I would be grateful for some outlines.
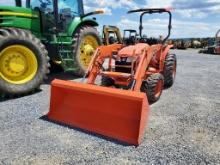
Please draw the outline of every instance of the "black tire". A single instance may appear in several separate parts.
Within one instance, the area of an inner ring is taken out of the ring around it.
[[[94,27],[88,26],[83,26],[79,28],[73,36],[73,43],[72,47],[74,56],[74,69],[73,73],[78,76],[84,76],[86,69],[82,63],[81,64],[80,57],[80,46],[82,42],[84,37],[89,35],[94,37],[100,46],[102,43],[102,42],[99,36],[98,32]]]
[[[110,86],[114,86],[115,84],[114,80],[111,78],[103,76],[101,80],[101,86],[110,87]]]
[[[29,81],[22,84],[18,84],[10,83],[6,81],[0,76],[0,91],[6,95],[12,96],[16,96],[20,95],[27,94],[34,91],[39,88],[40,85],[42,84],[43,80],[47,78],[47,76],[46,76],[49,72],[49,66],[50,68],[48,53],[41,41],[28,31],[26,30],[19,29],[13,28],[4,28],[0,29],[0,52],[5,48],[9,46],[18,45],[24,46],[33,52],[37,60],[37,62],[38,68],[36,73],[33,78]]]
[[[163,73],[164,79],[164,87],[167,88],[171,87],[173,84],[175,80],[176,74],[177,63],[177,59],[175,54],[168,54],[166,57],[165,61],[164,62],[164,69]]]
[[[150,104],[154,103],[159,100],[160,97],[162,93],[164,81],[164,78],[162,74],[158,73],[150,75],[145,81],[144,80],[141,87],[141,91],[145,93],[146,93],[148,100],[148,101]],[[158,89],[159,83],[161,83],[160,87]]]

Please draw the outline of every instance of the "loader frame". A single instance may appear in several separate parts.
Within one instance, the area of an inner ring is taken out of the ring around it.
[[[130,90],[132,90],[140,92],[140,89],[142,84],[142,80],[146,78],[150,72],[146,72],[148,66],[152,58],[152,53],[149,45],[145,44],[138,44],[134,47],[138,48],[135,50],[140,52],[140,54],[135,54],[135,52],[128,52],[127,50],[121,54],[118,54],[119,52],[118,51],[124,46],[120,44],[114,44],[112,45],[99,47],[96,52],[93,59],[92,60],[89,68],[88,71],[89,76],[87,82],[89,84],[95,84],[96,77],[99,75],[112,77],[116,80],[116,84],[120,85],[129,86],[130,83]],[[126,58],[128,57],[133,58],[138,61],[137,66],[132,60],[131,69],[131,73],[129,74],[118,72],[112,72],[113,66],[112,67],[113,54],[117,54],[117,58]],[[108,71],[104,72],[100,72],[104,63],[105,59],[109,59],[108,67]],[[132,71],[136,71],[135,73]]]

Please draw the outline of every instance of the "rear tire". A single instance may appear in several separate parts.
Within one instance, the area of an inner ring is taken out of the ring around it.
[[[171,87],[173,84],[175,80],[176,74],[177,63],[177,59],[175,54],[168,54],[166,57],[165,61],[164,62],[164,70],[163,74],[164,78],[164,87],[167,88]]]
[[[74,56],[74,68],[75,70],[73,71],[75,75],[80,76],[84,76],[85,73],[89,63],[97,47],[101,45],[102,43],[97,30],[93,27],[89,26],[83,26],[82,28],[81,26],[73,36],[73,43],[72,47]],[[93,42],[92,45],[87,43],[88,44],[83,43],[86,37],[91,37],[90,40],[94,40],[94,44]],[[87,46],[87,50],[90,50],[87,52],[92,52],[88,55],[86,54],[84,49],[85,49],[86,45]],[[82,49],[82,44],[84,44],[84,47],[83,51]],[[88,59],[83,59],[83,55]]]
[[[164,82],[164,78],[162,74],[158,73],[150,75],[145,81],[144,80],[141,87],[141,91],[145,93],[146,93],[149,103],[154,103],[159,100],[160,97],[162,93]]]
[[[41,41],[29,32],[30,31],[13,28],[5,28],[0,30],[0,63],[5,65],[0,68],[0,91],[6,95],[10,95],[11,96],[16,95],[16,96],[20,95],[27,94],[38,89],[41,84],[42,84],[43,80],[47,78],[47,73],[49,73],[49,60],[48,53]],[[8,49],[10,49],[10,53],[5,53],[3,52]],[[26,52],[21,50],[28,50]],[[33,58],[33,61],[29,60]],[[30,72],[30,74],[25,75]]]

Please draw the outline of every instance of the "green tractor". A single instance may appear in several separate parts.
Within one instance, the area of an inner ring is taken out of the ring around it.
[[[28,93],[38,88],[46,77],[49,72],[50,62],[53,64],[60,65],[64,71],[70,71],[79,76],[83,76],[87,67],[96,48],[101,44],[101,40],[97,31],[96,28],[98,24],[94,18],[85,18],[88,16],[104,13],[100,10],[85,14],[84,12],[82,0],[26,0],[25,5],[23,0],[15,0],[15,6],[11,7],[7,6],[0,6],[0,93],[7,95],[19,95]]]

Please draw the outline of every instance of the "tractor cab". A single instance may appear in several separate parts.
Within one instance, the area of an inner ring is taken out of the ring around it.
[[[44,33],[49,33],[66,32],[64,33],[69,32],[69,28],[74,26],[74,23],[76,23],[84,20],[85,17],[90,15],[103,13],[101,12],[103,11],[97,11],[86,14],[84,13],[83,2],[82,0],[26,0],[26,8],[30,8],[33,12],[35,12],[39,13],[41,21],[41,31]],[[97,27],[97,23],[95,21],[95,19],[91,19],[90,21],[94,26],[96,25]]]
[[[26,3],[26,7],[31,9],[34,11],[38,12],[40,16],[42,25],[41,24],[41,29],[43,33],[49,33],[58,31],[59,32],[63,32],[67,31],[72,21],[76,18],[84,15],[83,5],[82,4],[82,0],[54,0],[56,1],[48,0],[27,0]]]

